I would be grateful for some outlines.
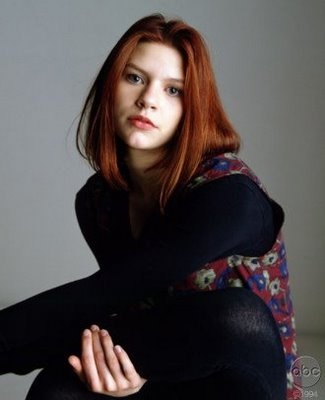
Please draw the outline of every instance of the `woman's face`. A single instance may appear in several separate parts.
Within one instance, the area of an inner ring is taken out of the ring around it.
[[[176,131],[183,114],[183,96],[184,74],[182,57],[176,49],[162,44],[152,42],[150,43],[139,43],[131,55],[117,87],[114,110],[116,132],[129,149],[148,150],[156,150],[161,148],[172,138]]]

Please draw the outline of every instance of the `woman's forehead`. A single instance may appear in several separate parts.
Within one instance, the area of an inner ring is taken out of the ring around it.
[[[184,69],[182,56],[176,48],[165,44],[153,42],[140,42],[131,54],[127,63],[127,66],[134,68],[144,73],[159,75],[162,79],[183,80],[184,78]]]

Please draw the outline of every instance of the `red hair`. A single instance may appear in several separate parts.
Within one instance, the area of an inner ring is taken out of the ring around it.
[[[166,20],[160,13],[142,18],[132,25],[117,43],[105,61],[94,82],[84,104],[77,130],[77,147],[82,156],[86,158],[95,170],[100,170],[111,187],[127,190],[129,185],[121,170],[122,155],[120,142],[115,133],[113,113],[116,87],[124,71],[126,65],[132,53],[140,42],[155,42],[171,46],[178,50],[182,56],[184,64],[184,73],[185,77],[183,103],[183,116],[177,133],[169,144],[164,155],[155,167],[160,167],[160,190],[159,194],[160,206],[162,211],[171,195],[186,185],[197,169],[203,158],[210,154],[220,154],[227,151],[238,152],[240,145],[240,139],[231,124],[223,108],[216,85],[212,66],[207,48],[203,39],[199,32],[181,20]]]

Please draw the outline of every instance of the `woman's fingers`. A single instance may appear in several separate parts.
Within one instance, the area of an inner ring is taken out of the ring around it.
[[[97,326],[92,325],[91,329],[92,333],[92,340],[94,359],[99,380],[103,389],[103,387],[108,391],[113,391],[117,389],[117,385],[115,376],[117,375],[117,372],[120,368],[118,364],[117,358],[115,364],[113,359],[107,357],[108,355],[112,356],[113,350],[113,343],[110,337],[107,332],[106,342],[104,346],[101,340],[102,333]],[[115,370],[112,370],[114,366]]]
[[[91,331],[87,329],[85,329],[82,335],[82,345],[81,360],[83,371],[84,376],[87,383],[91,390],[96,391],[101,388],[101,382],[98,375],[97,366],[95,359],[95,351],[93,345],[93,335]]]
[[[111,337],[106,330],[101,330],[99,335],[102,348],[105,355],[106,364],[106,368],[108,367],[110,372],[114,379],[117,387],[122,388],[127,385],[127,380],[126,380],[118,358],[115,353],[114,349],[114,345]]]
[[[115,346],[109,333],[105,330],[101,330],[96,326],[91,326],[93,341],[93,351],[98,373],[99,379],[105,391],[110,392],[118,392],[122,390],[137,388],[142,383],[141,378],[136,371],[126,352],[119,346]]]
[[[118,346],[114,346],[111,336],[106,330],[100,330],[98,326],[93,325],[90,330],[86,329],[83,333],[82,338],[82,349],[80,358],[73,355],[69,357],[68,361],[82,381],[86,383],[91,391],[110,395],[114,397],[124,397],[139,391],[146,381],[139,376],[125,350]]]
[[[115,353],[123,370],[123,374],[127,381],[130,382],[133,387],[134,387],[138,386],[140,379],[141,379],[129,357],[125,350],[122,347],[118,345],[114,347],[114,349]]]
[[[73,369],[78,375],[82,374],[82,366],[81,361],[78,356],[72,355],[68,358],[68,361],[70,365],[71,365]]]

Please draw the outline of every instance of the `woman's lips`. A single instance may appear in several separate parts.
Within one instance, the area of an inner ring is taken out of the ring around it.
[[[145,130],[150,130],[156,127],[151,120],[145,117],[138,115],[140,116],[132,116],[128,118],[132,125],[140,129]]]

